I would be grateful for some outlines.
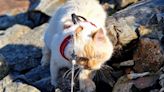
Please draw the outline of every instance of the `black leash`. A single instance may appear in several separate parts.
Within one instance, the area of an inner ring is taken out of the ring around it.
[[[87,21],[87,19],[82,16],[77,15],[74,13],[71,15],[73,23],[76,24],[80,21],[81,21],[82,18],[84,20],[82,21]]]

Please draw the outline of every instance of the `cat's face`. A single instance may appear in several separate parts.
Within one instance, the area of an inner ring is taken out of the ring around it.
[[[106,31],[101,28],[98,28],[90,23],[89,22],[87,23],[79,23],[75,29],[74,32],[73,41],[74,41],[73,45],[74,47],[75,53],[77,56],[77,64],[82,68],[96,70],[101,68],[102,64],[104,64],[111,56],[113,51],[113,47],[111,42],[107,36],[105,32]]]

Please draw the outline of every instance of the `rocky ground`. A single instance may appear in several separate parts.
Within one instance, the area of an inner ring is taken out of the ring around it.
[[[97,88],[96,92],[160,92],[164,92],[164,65],[163,67],[164,59],[164,1],[162,0],[100,0],[100,2],[105,9],[109,15],[106,22],[106,26],[108,31],[109,37],[112,41],[115,49],[112,59],[106,63],[114,69],[108,67],[102,70],[101,74],[98,72],[96,77],[94,78]],[[0,5],[5,5],[0,11],[0,92],[54,92],[54,89],[50,83],[50,79],[49,66],[41,67],[40,62],[41,56],[41,49],[43,45],[43,36],[47,23],[53,12],[58,6],[63,4],[66,0],[4,0],[0,0]],[[69,79],[64,79],[60,78],[59,83],[59,89],[56,89],[56,92],[70,92],[70,88]],[[65,70],[66,69],[61,69],[61,75]],[[75,88],[78,89],[78,86]]]

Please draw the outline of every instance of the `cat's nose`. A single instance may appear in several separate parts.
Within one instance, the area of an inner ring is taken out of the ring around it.
[[[84,27],[80,26],[76,28],[75,33],[78,34],[84,29],[82,28]]]

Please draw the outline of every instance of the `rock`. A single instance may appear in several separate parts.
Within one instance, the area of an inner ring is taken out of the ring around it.
[[[139,78],[137,80],[133,80],[134,85],[139,89],[151,88],[152,87],[156,85],[157,85],[157,80],[159,79],[159,75],[153,74],[152,75]]]
[[[39,4],[36,8],[36,10],[39,10],[51,16],[54,12],[56,8],[63,4],[65,4],[63,3],[67,0],[40,0],[40,3]]]
[[[144,38],[142,39],[141,39],[139,43],[136,51],[134,52],[133,59],[135,62],[134,70],[137,72],[147,72],[145,71],[157,72],[160,68],[161,66],[164,62],[163,63],[164,59],[164,55],[160,45],[160,42],[157,40],[153,40],[148,38]]]
[[[16,21],[14,17],[10,16],[10,17],[6,15],[2,15],[4,16],[0,16],[0,22],[1,26],[0,24],[0,30],[6,29],[6,28],[10,27],[15,24]]]
[[[150,92],[152,86],[153,88],[154,84],[155,86],[159,77],[158,75],[154,74],[153,75],[142,77],[134,80],[130,80],[126,77],[128,76],[123,76],[119,78],[114,87],[112,92],[141,92],[138,90],[144,90],[148,88],[151,88],[145,91]]]
[[[4,7],[1,7],[0,14],[1,15],[6,14],[11,15],[15,15],[21,12],[24,12],[28,10],[30,3],[28,0],[0,0],[1,4],[0,2],[0,6],[2,6]]]
[[[40,92],[38,89],[26,84],[20,83],[12,83],[10,84],[5,87],[4,87],[2,92]]]
[[[42,91],[40,92],[53,92],[54,88],[51,84],[50,81],[50,77],[47,77],[42,79],[38,81],[37,81],[34,83],[33,84],[40,90]],[[56,91],[55,90],[55,92],[56,92]]]
[[[13,42],[17,39],[25,34],[31,30],[32,29],[30,29],[27,27],[20,25],[14,25],[14,26],[6,30],[4,35],[0,36],[0,40],[1,38],[0,43],[0,48],[1,48],[6,45]]]
[[[164,92],[164,88],[161,88],[159,92]]]
[[[114,38],[114,45],[120,42],[121,44],[118,45],[125,45],[131,41],[132,40],[137,38],[135,32],[137,28],[141,26],[145,26],[144,28],[149,29],[147,28],[149,25],[150,29],[150,31],[145,31],[147,32],[143,34],[147,34],[151,32],[154,32],[154,30],[162,31],[163,27],[162,24],[158,23],[158,29],[157,28],[157,26],[153,25],[150,21],[154,15],[155,13],[157,17],[158,16],[160,15],[161,16],[156,19],[162,19],[162,9],[164,9],[164,8],[160,6],[164,3],[162,0],[155,0],[157,1],[149,0],[143,0],[136,4],[128,7],[115,13],[107,18],[107,29],[109,32],[109,37],[110,35],[113,40]],[[142,27],[140,28],[144,29]],[[129,1],[131,0],[126,0]],[[157,12],[158,11],[160,12]],[[128,35],[129,34],[131,35]],[[128,37],[129,36],[131,37]],[[121,38],[123,39],[120,39]]]
[[[161,87],[164,87],[164,74],[161,74],[159,79],[159,83]]]
[[[34,28],[48,22],[48,19],[49,21],[50,17],[44,13],[40,11],[35,11],[37,10],[33,11],[27,11],[29,12],[19,14],[15,16],[15,18],[16,22],[14,23],[18,24],[25,25],[31,28]]]
[[[132,82],[128,80],[126,76],[123,76],[119,78],[116,83],[112,91],[113,92],[138,92],[139,89],[136,88]]]
[[[10,84],[11,82],[12,84],[12,77],[9,75],[4,78],[2,79],[4,80],[0,80],[0,92],[3,92],[3,88]]]
[[[129,5],[135,3],[139,1],[140,0],[115,0],[117,3],[118,4],[116,9],[119,9],[124,8]]]
[[[17,77],[17,79],[25,80],[26,81],[31,84],[35,82],[39,81],[50,76],[50,71],[48,66],[46,67],[39,66],[35,68],[34,68],[25,74],[22,75]]]
[[[30,11],[23,13],[18,14],[14,16],[10,16],[6,15],[0,16],[0,21],[1,25],[0,26],[0,30],[4,30],[16,24],[19,24],[29,26],[27,27],[33,28],[41,25],[48,22],[48,21],[50,17],[44,13],[34,10],[36,11]]]
[[[1,53],[0,55],[0,80],[4,78],[9,72],[9,68],[7,63],[3,55]]]
[[[43,37],[43,31],[46,25],[46,24],[32,30],[26,27],[18,25],[16,25],[9,29],[5,32],[5,35],[1,36],[1,39],[3,40],[0,40],[1,46],[0,52],[4,55],[8,63],[11,68],[11,70],[15,71],[19,71],[20,72],[25,73],[29,71],[33,68],[39,65],[40,64],[41,54],[41,48],[43,45],[42,35]]]
[[[134,65],[134,61],[133,60],[129,60],[127,61],[121,62],[119,66],[122,67],[133,66]]]
[[[126,19],[122,18],[118,20],[117,20],[112,17],[108,17],[107,22],[107,28],[109,36],[109,38],[111,38],[113,42],[113,44],[118,46],[119,45],[123,46],[127,44],[133,40],[138,38],[138,37],[133,27],[134,26],[130,26],[133,24],[128,24]],[[134,18],[132,17],[127,18],[129,19],[130,22]]]

